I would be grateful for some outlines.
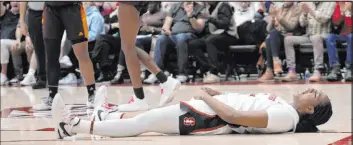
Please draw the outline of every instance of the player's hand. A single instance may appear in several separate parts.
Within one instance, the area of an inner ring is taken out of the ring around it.
[[[29,36],[26,36],[26,51],[32,51],[33,49],[33,44]]]
[[[114,23],[112,24],[111,25],[112,29],[119,28],[119,23]]]
[[[163,30],[162,33],[163,34],[167,35],[171,35],[173,33],[169,30],[161,29]]]
[[[203,87],[200,89],[204,91],[211,96],[221,95],[222,93],[221,92],[211,88],[205,87]]]
[[[11,51],[16,53],[20,50],[20,46],[21,42],[16,40],[12,45],[11,47]]]
[[[28,31],[28,27],[26,23],[25,25],[25,22],[21,20],[20,23],[20,30],[22,34],[23,35],[28,36],[29,35]]]
[[[301,5],[301,7],[305,13],[309,13],[311,10],[311,9],[308,4],[309,3],[303,2]]]

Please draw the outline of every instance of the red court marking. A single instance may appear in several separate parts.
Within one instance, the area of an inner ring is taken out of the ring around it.
[[[351,145],[352,143],[352,136],[347,136],[349,137],[346,137],[337,141],[333,143],[327,144],[330,145]]]

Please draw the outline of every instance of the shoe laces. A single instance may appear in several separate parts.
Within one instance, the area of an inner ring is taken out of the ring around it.
[[[73,125],[72,122],[74,119],[75,117],[76,119],[77,115],[73,115],[71,112],[71,111],[70,107],[66,107],[63,109],[62,116],[64,116],[64,120],[63,120],[66,124],[71,125]]]
[[[133,103],[135,101],[133,95],[128,103],[129,104]]]
[[[111,108],[108,102],[106,97],[104,100],[104,104],[103,102],[102,107],[109,111],[110,110],[112,110],[112,106]]]

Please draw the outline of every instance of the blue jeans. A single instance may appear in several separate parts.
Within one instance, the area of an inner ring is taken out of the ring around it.
[[[339,66],[341,66],[340,65],[336,48],[336,40],[346,41],[347,42],[346,55],[346,66],[352,67],[352,33],[351,33],[347,35],[341,35],[331,34],[327,35],[326,41],[327,45],[329,61],[330,67]]]
[[[154,60],[159,68],[164,69],[164,59],[168,48],[176,48],[177,51],[178,67],[179,74],[184,74],[185,76],[185,70],[187,66],[188,60],[188,51],[187,44],[188,40],[196,38],[195,34],[189,33],[179,33],[181,34],[176,34],[168,36],[168,35],[159,35],[156,41],[156,45],[154,53],[155,53],[154,58]]]

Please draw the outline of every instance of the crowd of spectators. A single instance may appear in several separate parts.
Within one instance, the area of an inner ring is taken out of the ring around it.
[[[312,76],[307,80],[317,82],[325,79],[329,81],[340,81],[344,75],[346,81],[351,81],[352,55],[352,2],[214,2],[189,2],[150,2],[145,13],[141,14],[141,26],[136,41],[136,49],[141,49],[149,53],[157,64],[167,75],[172,74],[183,83],[189,81],[191,75],[198,73],[204,83],[216,83],[221,81],[224,63],[231,61],[221,62],[220,59],[229,59],[226,55],[230,54],[230,46],[255,45],[258,51],[254,52],[259,58],[257,65],[258,69],[264,69],[263,73],[259,73],[258,81],[265,82],[277,79],[284,81],[294,81],[298,80],[296,61],[297,45],[305,43],[312,43],[313,57]],[[94,65],[96,81],[101,82],[108,81],[112,84],[121,84],[128,78],[124,54],[121,49],[121,43],[119,31],[119,15],[125,15],[118,13],[119,2],[82,2],[86,13],[89,35],[89,54]],[[1,85],[19,83],[23,85],[33,85],[36,81],[36,67],[37,63],[33,51],[33,45],[29,37],[21,33],[20,28],[19,2],[0,2],[1,62]],[[62,70],[62,77],[58,84],[74,84],[79,83],[80,73],[77,60],[74,55],[71,42],[67,40],[65,33],[62,40],[60,59],[58,57]],[[141,80],[148,84],[157,83],[157,77],[149,73],[141,63]],[[338,59],[337,43],[346,44],[346,58]],[[282,77],[275,77],[280,75],[286,71],[286,75]],[[324,60],[327,51],[328,60]],[[345,65],[341,65],[341,60],[345,61]],[[329,67],[325,68],[326,61]],[[8,69],[10,64],[13,70]],[[282,57],[280,52],[285,52]],[[324,77],[326,70],[328,75]],[[342,72],[342,68],[346,69]]]

